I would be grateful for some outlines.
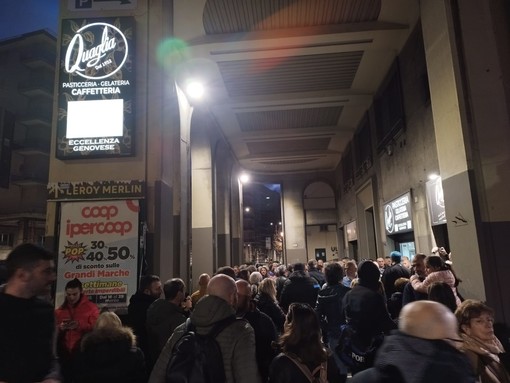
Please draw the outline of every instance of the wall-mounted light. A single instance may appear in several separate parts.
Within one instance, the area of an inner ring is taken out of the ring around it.
[[[428,180],[435,180],[440,176],[436,173],[430,173],[428,176]]]
[[[201,82],[194,80],[188,83],[186,87],[186,92],[189,97],[193,99],[198,100],[202,99],[203,96],[205,92],[205,90],[204,86]]]
[[[386,152],[388,156],[392,156],[394,151],[394,148],[392,143],[391,143],[387,145],[386,146]]]
[[[248,174],[244,173],[242,173],[239,177],[240,182],[244,184],[245,183],[249,182],[250,178]]]

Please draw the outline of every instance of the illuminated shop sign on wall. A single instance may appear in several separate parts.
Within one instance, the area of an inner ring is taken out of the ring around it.
[[[390,235],[395,234],[412,231],[413,229],[412,223],[411,200],[411,193],[409,192],[389,202],[384,205],[384,217],[386,233]]]
[[[442,181],[441,177],[437,177],[437,178],[433,180],[429,180],[426,184],[426,193],[431,224],[433,226],[447,223],[446,216],[444,198],[443,190],[442,185]]]
[[[130,156],[134,155],[134,97],[136,93],[134,88],[135,76],[133,64],[134,44],[134,20],[130,17],[99,19],[62,19],[62,28],[58,101],[59,107],[57,129],[57,158],[64,159]]]

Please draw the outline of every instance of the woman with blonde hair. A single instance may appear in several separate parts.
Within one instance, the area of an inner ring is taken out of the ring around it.
[[[455,311],[455,315],[458,321],[460,334],[463,341],[461,349],[468,357],[476,375],[478,376],[480,383],[506,383],[510,382],[510,375],[501,362],[500,357],[505,351],[501,343],[494,334],[493,323],[494,325],[494,311],[484,303],[476,300],[468,299],[460,304]]]
[[[346,376],[340,374],[333,357],[322,342],[319,320],[315,312],[308,304],[298,303],[292,303],[289,307],[284,326],[284,332],[276,343],[280,351],[271,364],[268,383],[308,383],[318,378],[322,382],[345,382]]]
[[[258,293],[255,298],[256,305],[259,310],[264,313],[268,315],[273,321],[279,334],[282,333],[285,320],[285,315],[283,311],[278,304],[276,298],[276,285],[274,280],[270,278],[266,278],[261,281],[258,288]]]
[[[115,313],[106,311],[100,314],[92,331],[85,335],[81,343],[81,347],[76,359],[76,368],[75,383],[143,383],[147,381],[147,377],[143,352],[136,345],[136,339],[131,328],[123,326],[121,320]]]

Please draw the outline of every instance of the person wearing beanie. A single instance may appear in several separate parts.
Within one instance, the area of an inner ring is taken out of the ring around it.
[[[345,320],[354,327],[362,342],[368,346],[374,338],[382,333],[386,334],[397,327],[396,323],[392,321],[387,309],[384,296],[379,293],[379,281],[380,275],[379,268],[371,260],[367,260],[360,263],[358,267],[358,284],[353,287],[344,297],[343,302],[343,312]]]
[[[405,267],[401,265],[402,254],[397,251],[392,251],[390,254],[392,265],[384,270],[381,279],[384,286],[385,291],[386,295],[386,299],[389,300],[391,296],[396,290],[395,285],[395,281],[400,278],[405,278],[410,279],[411,275],[410,271]]]

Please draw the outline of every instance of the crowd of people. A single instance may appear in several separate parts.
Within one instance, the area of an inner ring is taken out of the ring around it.
[[[453,271],[451,259],[443,249],[429,255],[417,254],[408,260],[395,250],[385,258],[358,262],[348,258],[328,262],[312,259],[306,263],[223,266],[213,275],[200,274],[196,291],[188,291],[185,282],[178,277],[162,282],[156,274],[141,277],[138,290],[130,299],[127,315],[121,318],[116,313],[99,309],[84,293],[81,281],[74,279],[65,284],[65,302],[56,308],[46,299],[56,278],[52,252],[31,244],[24,244],[15,248],[6,259],[7,282],[0,287],[0,383],[56,382],[73,383],[98,382],[167,383],[169,367],[184,335],[192,328],[197,335],[205,336],[216,328],[215,341],[220,350],[225,383],[255,383],[346,382],[406,382],[453,382],[510,383],[507,353],[508,335],[498,338],[494,331],[494,310],[483,302],[462,297],[458,288],[461,281]]]

